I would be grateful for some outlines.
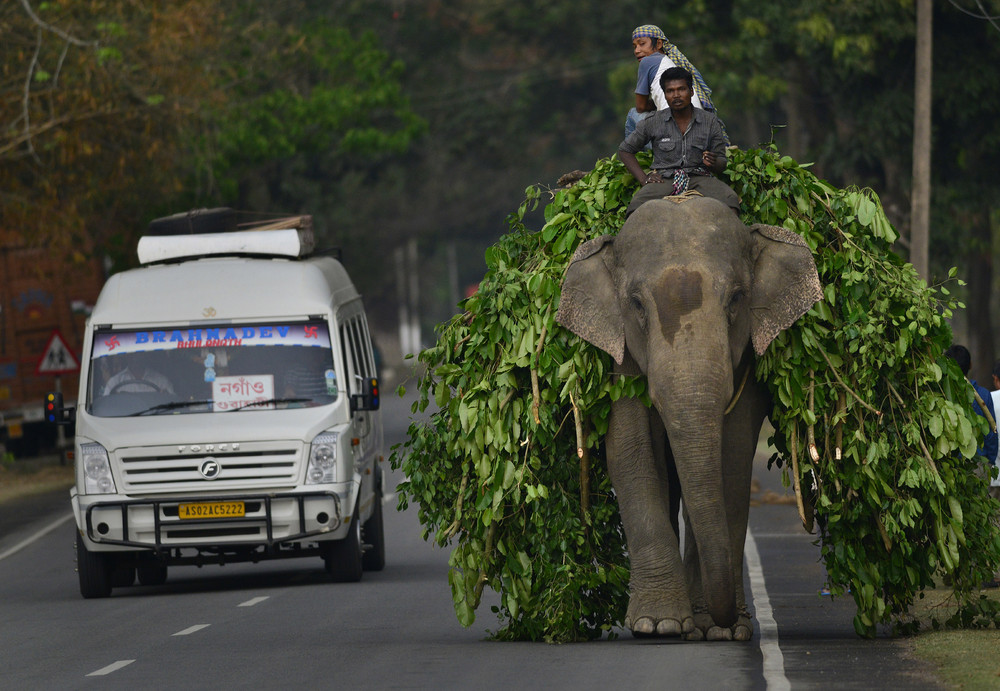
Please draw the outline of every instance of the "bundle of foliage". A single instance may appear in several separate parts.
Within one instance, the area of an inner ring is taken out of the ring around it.
[[[913,626],[903,619],[915,596],[941,576],[949,579],[964,606],[962,622],[1000,620],[973,592],[1000,560],[1000,539],[990,522],[995,506],[975,472],[976,449],[987,423],[972,411],[972,392],[955,364],[942,354],[952,341],[947,319],[959,305],[944,286],[929,288],[889,249],[896,236],[871,190],[837,190],[773,148],[731,152],[728,173],[743,201],[744,221],[781,225],[802,235],[814,253],[825,298],[773,342],[758,364],[757,375],[772,391],[775,459],[795,488],[803,521],[810,530],[816,515],[823,558],[836,594],[850,589],[858,608],[854,629],[871,637],[880,623]],[[562,277],[579,242],[620,229],[635,182],[616,159],[603,159],[576,186],[551,192],[529,187],[524,203],[509,219],[510,231],[487,252],[488,270],[478,292],[463,303],[465,311],[440,327],[438,343],[418,356],[425,366],[414,411],[438,406],[428,423],[413,422],[408,440],[391,459],[408,477],[399,487],[401,508],[416,502],[425,538],[452,547],[449,578],[459,622],[471,625],[485,586],[499,594],[497,638],[565,641],[595,638],[621,623],[627,602],[628,565],[623,532],[600,447],[612,401],[623,395],[646,397],[644,378],[611,378],[611,358],[554,323]],[[541,231],[528,230],[524,219],[550,193]]]

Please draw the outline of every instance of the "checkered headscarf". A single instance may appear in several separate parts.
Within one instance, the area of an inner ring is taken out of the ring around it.
[[[666,44],[668,40],[665,34],[658,26],[650,24],[637,27],[632,34],[632,40],[645,37],[662,40]]]

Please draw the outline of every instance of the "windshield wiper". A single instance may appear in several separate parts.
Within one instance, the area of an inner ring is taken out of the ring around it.
[[[160,404],[148,408],[135,414],[135,416],[140,416],[161,411],[172,410],[202,405],[210,405],[214,402],[210,399],[205,400],[187,401],[178,401]]]
[[[313,399],[310,398],[272,398],[268,400],[248,402],[236,408],[233,408],[225,412],[237,412],[249,407],[261,407],[271,405],[309,402]]]

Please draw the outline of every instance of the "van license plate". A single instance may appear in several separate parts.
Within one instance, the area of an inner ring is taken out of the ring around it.
[[[245,514],[245,506],[243,501],[236,502],[214,502],[179,504],[178,507],[178,515],[180,519],[193,519],[208,518],[231,517],[243,517]]]

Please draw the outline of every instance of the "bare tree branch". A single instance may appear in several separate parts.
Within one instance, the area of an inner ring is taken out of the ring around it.
[[[30,115],[30,85],[36,67],[42,44],[42,30],[40,26],[37,31],[37,37],[35,50],[25,76],[22,103],[22,117],[24,124],[24,141],[27,146],[28,154],[38,162],[39,160],[34,150],[33,144],[30,133],[31,126]]]
[[[127,111],[126,109],[117,108],[81,114],[74,114],[52,119],[36,127],[32,130],[23,132],[5,144],[0,145],[0,156],[4,155],[26,142],[30,143],[31,138],[52,129],[71,122],[76,122],[120,114]]]
[[[965,9],[954,0],[949,0],[952,5],[961,12],[978,19],[982,19],[987,21],[996,29],[1000,32],[1000,25],[998,25],[997,21],[1000,17],[996,15],[991,15],[988,13],[981,0],[976,0],[976,5],[979,9],[980,13],[978,14],[972,11]]]
[[[98,41],[85,41],[76,38],[58,28],[43,21],[33,10],[28,0],[20,0],[22,6],[31,19],[41,28],[53,33],[57,35],[69,43],[83,47],[98,46]]]

